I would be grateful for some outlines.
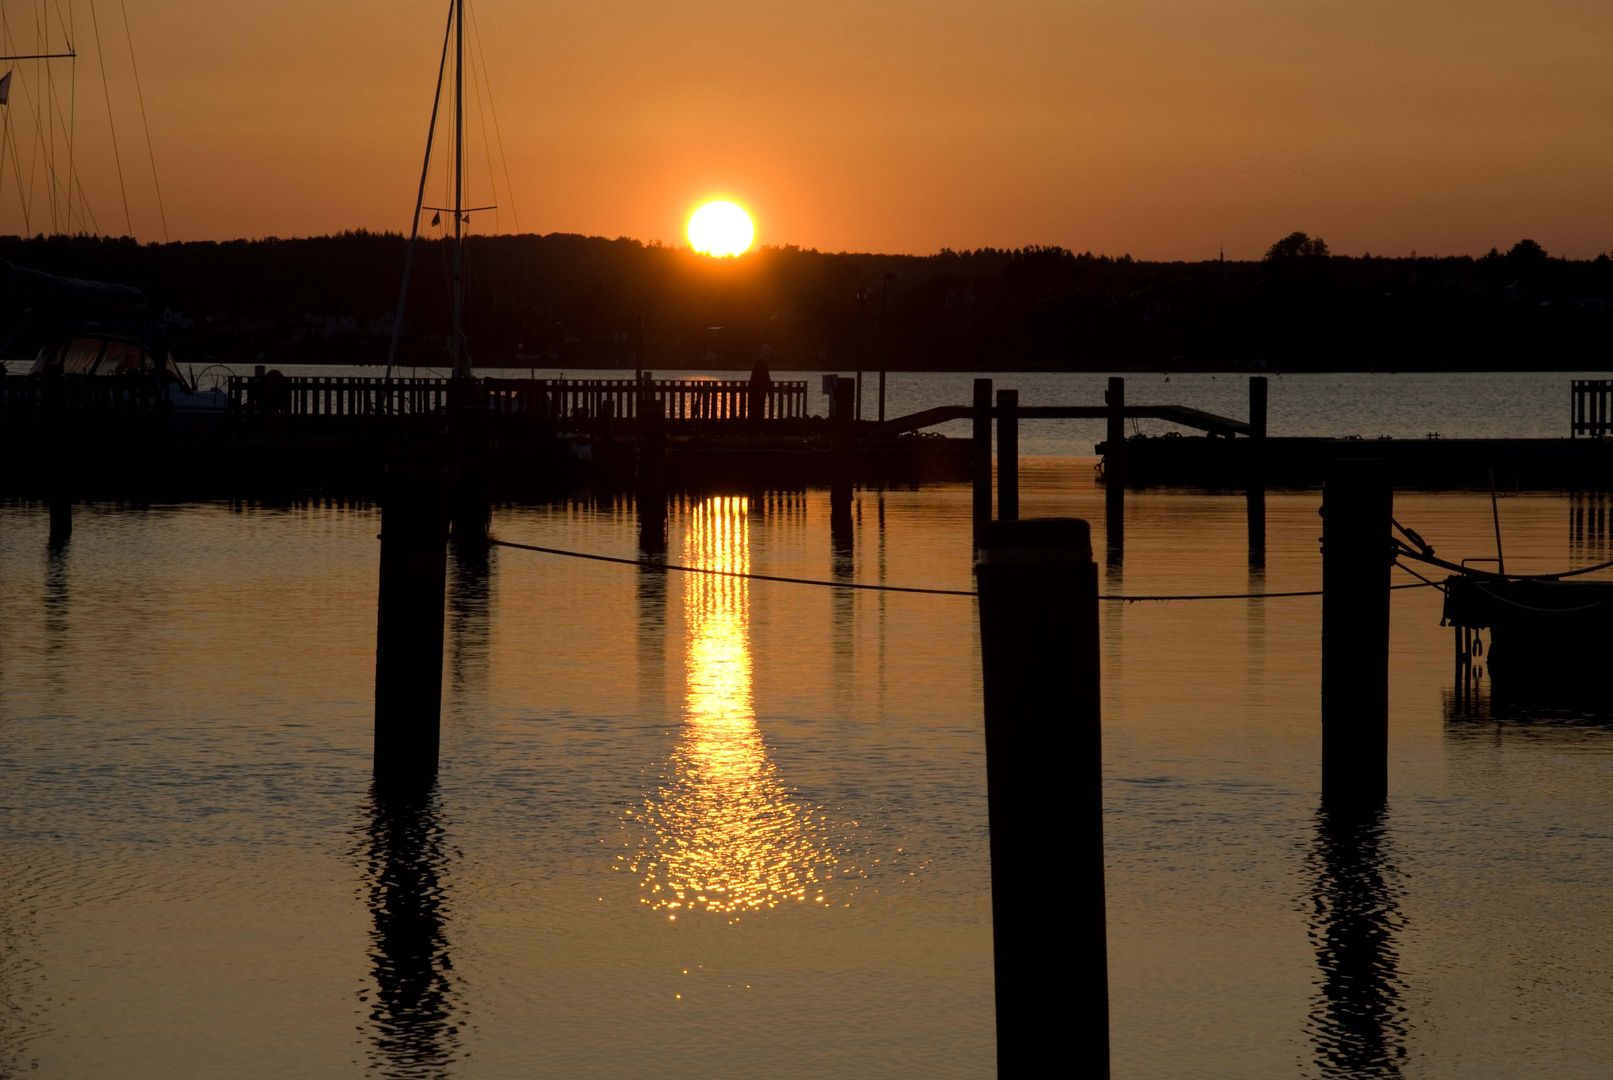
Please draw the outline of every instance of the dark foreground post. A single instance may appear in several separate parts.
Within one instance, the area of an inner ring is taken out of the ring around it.
[[[1104,477],[1106,489],[1106,532],[1111,557],[1115,557],[1124,546],[1124,488],[1126,477],[1125,419],[1125,380],[1121,377],[1110,377],[1105,400],[1108,409],[1104,464]]]
[[[855,380],[840,378],[835,381],[833,388],[834,416],[831,447],[831,528],[840,529],[850,524],[853,487],[855,440],[855,406],[853,398],[859,385]]]
[[[998,449],[997,457],[998,517],[1002,520],[1013,520],[1019,518],[1018,429],[1018,396],[1015,388],[997,391],[997,427]]]
[[[1323,519],[1322,684],[1323,802],[1329,809],[1381,805],[1387,793],[1387,724],[1390,580],[1393,491],[1382,462],[1332,462],[1325,482],[1321,512]]]
[[[440,721],[448,513],[448,471],[421,467],[389,467],[383,492],[375,693],[375,775],[378,783],[406,787],[427,785],[436,772]]]
[[[1072,518],[988,522],[980,537],[977,559],[987,762],[999,1076],[1008,1079],[1045,1075],[1049,1062],[1068,1061],[1070,1075],[1101,1078],[1109,1075],[1107,979],[1102,820],[1097,585],[1088,522]],[[1062,903],[1056,916],[1048,904],[1049,874],[1062,875]]]
[[[973,531],[978,539],[985,524],[990,522],[992,517],[992,379],[975,379],[974,383],[972,436],[973,440]]]

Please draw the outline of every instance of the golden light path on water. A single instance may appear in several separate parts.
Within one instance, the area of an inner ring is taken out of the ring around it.
[[[639,822],[643,833],[630,863],[649,894],[642,901],[673,918],[690,911],[736,914],[774,908],[787,901],[825,905],[837,872],[856,877],[856,871],[840,870],[826,813],[801,800],[784,784],[768,754],[755,714],[749,616],[749,582],[741,578],[694,574],[683,578],[686,635],[684,714],[679,739],[655,790],[646,799]],[[713,497],[694,504],[685,537],[684,563],[695,566],[744,572],[749,570],[748,501],[742,497]]]

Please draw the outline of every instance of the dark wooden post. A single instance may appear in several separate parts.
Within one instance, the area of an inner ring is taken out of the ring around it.
[[[1013,520],[1019,518],[1019,504],[1018,395],[1016,389],[1004,389],[997,392],[997,460],[998,516],[1000,520]]]
[[[1106,490],[1106,531],[1111,560],[1123,549],[1124,535],[1124,491],[1126,475],[1125,418],[1125,383],[1123,377],[1109,377],[1106,400],[1108,410],[1104,463],[1104,475]]]
[[[665,402],[647,394],[648,380],[641,380],[640,387],[644,395],[638,402],[638,456],[636,497],[640,528],[640,547],[646,554],[663,554],[666,547],[668,441],[666,431]]]
[[[53,491],[49,499],[49,526],[48,543],[53,544],[65,543],[71,537],[73,525],[73,516],[72,503],[63,491]]]
[[[449,380],[449,433],[454,473],[453,481],[452,528],[456,537],[468,542],[484,542],[487,536],[490,512],[489,493],[492,450],[492,426],[483,386],[472,377],[454,377]]]
[[[1247,447],[1248,459],[1246,466],[1249,567],[1259,569],[1265,566],[1266,523],[1265,492],[1267,464],[1266,457],[1266,428],[1268,383],[1264,376],[1255,376],[1250,378],[1250,439]]]
[[[393,467],[387,470],[383,491],[375,690],[374,765],[377,782],[423,786],[434,777],[437,765],[441,705],[449,477],[445,469]]]
[[[1381,461],[1340,461],[1331,463],[1323,492],[1322,708],[1323,800],[1330,806],[1381,805],[1387,794],[1387,730],[1390,584],[1393,491]]]
[[[978,539],[984,525],[992,520],[992,379],[974,379],[973,426],[973,532]]]
[[[831,525],[836,528],[849,524],[853,488],[855,441],[855,408],[853,397],[858,385],[853,379],[837,378],[833,386],[834,416],[831,447]]]
[[[1097,589],[1088,522],[1072,519],[1047,518],[986,523],[977,553],[988,792],[999,1077],[1043,1076],[1050,1062],[1065,1061],[1074,1075],[1102,1078],[1109,1076]],[[1058,852],[1061,909],[1056,926],[1045,918],[1050,852]]]

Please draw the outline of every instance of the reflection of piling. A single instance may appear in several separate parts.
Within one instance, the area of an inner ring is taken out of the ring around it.
[[[833,389],[834,401],[834,415],[831,448],[831,520],[832,528],[849,530],[854,471],[855,435],[854,423],[855,415],[854,393],[857,385],[855,381],[841,378],[835,381]]]
[[[1323,731],[1323,798],[1331,806],[1353,802],[1377,805],[1386,797],[1389,622],[1392,511],[1393,493],[1380,461],[1333,462],[1323,493],[1322,709]]]
[[[1117,559],[1124,547],[1124,489],[1126,474],[1125,420],[1125,380],[1120,377],[1110,377],[1105,398],[1107,409],[1107,434],[1103,464],[1106,493],[1106,529],[1110,560]]]
[[[378,782],[426,782],[435,774],[440,726],[444,632],[448,477],[443,469],[388,468],[383,495],[375,693],[375,771]]]
[[[997,460],[998,516],[1001,520],[1013,520],[1019,518],[1018,393],[1014,388],[997,391],[997,435],[998,445]]]
[[[459,1046],[451,980],[452,966],[446,931],[449,916],[446,893],[441,880],[446,861],[434,793],[417,792],[401,795],[378,783],[373,793],[367,830],[367,899],[372,919],[371,958],[374,996],[369,1015],[372,1066],[391,1076],[445,1076]]]
[[[1382,808],[1342,814],[1324,807],[1318,814],[1315,846],[1307,862],[1312,879],[1311,930],[1320,976],[1309,1023],[1321,1076],[1399,1077],[1407,1052],[1396,939],[1401,924],[1391,862],[1387,856]]]
[[[636,498],[640,529],[640,547],[646,554],[662,554],[666,549],[668,441],[666,431],[665,402],[646,395],[638,401],[638,457]]]
[[[986,740],[995,962],[999,1076],[1038,1075],[1050,1060],[1075,1061],[1082,1076],[1108,1076],[1108,1022],[1103,858],[1096,565],[1092,561],[1089,524],[1072,518],[989,522],[981,535],[977,564]],[[1061,879],[1061,911],[1056,931],[1047,918],[1049,876],[1056,861]]]
[[[972,515],[974,534],[978,538],[983,527],[992,520],[992,450],[991,441],[992,379],[975,379],[974,383],[972,445],[973,500]]]

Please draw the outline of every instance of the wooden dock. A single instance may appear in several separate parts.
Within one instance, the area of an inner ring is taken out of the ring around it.
[[[0,450],[13,465],[0,473],[0,494],[26,494],[67,484],[87,497],[220,495],[254,497],[267,491],[370,492],[387,461],[457,461],[465,448],[449,437],[455,414],[474,421],[481,470],[495,494],[532,498],[577,484],[630,487],[637,472],[642,412],[652,407],[664,420],[666,476],[678,488],[822,483],[847,472],[859,482],[920,483],[978,478],[982,461],[990,468],[992,422],[1003,420],[989,393],[970,404],[939,406],[883,422],[810,416],[806,381],[775,381],[754,400],[747,380],[677,379],[416,379],[293,377],[270,374],[230,379],[211,408],[196,408],[150,376],[9,376],[0,383]],[[1613,489],[1613,380],[1573,380],[1568,437],[1553,439],[1475,439],[1371,440],[1265,436],[1265,380],[1255,377],[1248,419],[1221,416],[1182,404],[1126,404],[1122,379],[1112,379],[1108,402],[1088,405],[1016,404],[1010,425],[1057,419],[1107,420],[1110,437],[1095,446],[1111,486],[1181,485],[1212,489],[1318,486],[1331,461],[1382,460],[1398,487],[1483,487],[1491,476],[1505,489]],[[1160,420],[1200,433],[1124,437],[1126,420]],[[971,440],[922,434],[927,427],[975,418]]]

